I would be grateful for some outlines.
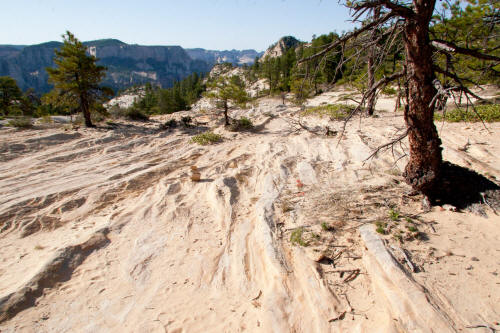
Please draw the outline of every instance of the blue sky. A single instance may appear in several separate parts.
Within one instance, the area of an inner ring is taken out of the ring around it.
[[[147,45],[180,45],[186,48],[200,47],[208,49],[249,49],[264,50],[282,36],[291,35],[308,42],[314,33],[318,35],[332,31],[340,32],[351,29],[348,10],[334,0],[158,0],[15,0],[11,1],[1,0],[0,25],[0,44],[36,44],[53,40],[61,40],[61,36],[66,30],[70,30],[82,41],[106,38],[117,38],[127,43]]]

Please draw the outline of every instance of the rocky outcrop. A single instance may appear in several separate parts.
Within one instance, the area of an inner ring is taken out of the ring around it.
[[[269,47],[266,51],[262,57],[262,59],[266,58],[267,57],[272,58],[279,57],[285,53],[290,49],[292,48],[296,48],[301,42],[294,37],[292,36],[287,36],[283,37],[277,42]]]

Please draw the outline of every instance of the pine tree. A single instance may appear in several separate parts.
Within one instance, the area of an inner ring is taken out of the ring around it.
[[[244,84],[239,76],[233,76],[229,78],[221,76],[214,81],[207,85],[214,90],[207,95],[208,97],[216,100],[222,105],[224,109],[225,123],[226,126],[230,125],[228,113],[229,107],[229,102],[241,105],[245,104],[248,100],[248,95],[244,88]]]
[[[73,101],[78,106],[78,110],[83,113],[86,127],[92,127],[91,114],[91,109],[107,95],[112,95],[111,89],[99,85],[105,75],[106,68],[96,64],[97,59],[93,56],[86,54],[86,48],[71,32],[67,31],[63,38],[64,43],[60,50],[56,50],[54,60],[56,68],[46,68],[49,75],[49,82],[54,84],[54,88],[59,96],[64,97],[64,99]]]
[[[9,115],[9,109],[12,104],[17,101],[20,101],[22,97],[22,93],[14,79],[8,76],[0,77],[0,112],[5,115]]]

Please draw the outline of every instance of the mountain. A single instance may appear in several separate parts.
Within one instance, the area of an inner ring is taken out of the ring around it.
[[[192,49],[186,49],[186,51],[192,59],[201,60],[213,65],[226,62],[232,63],[234,65],[243,65],[245,64],[250,65],[254,62],[256,57],[258,58],[262,56],[263,52],[258,52],[254,50],[241,50],[243,51],[235,50],[218,51],[214,50],[207,50],[199,48]]]
[[[279,41],[272,45],[267,49],[262,57],[263,58],[269,57],[270,58],[278,57],[284,54],[284,53],[291,48],[295,48],[302,43],[294,37],[292,36],[284,36],[286,37],[282,37]]]
[[[236,64],[252,63],[259,54],[253,50],[236,51],[216,51],[200,49],[192,49],[186,50],[179,46],[147,46],[127,44],[115,39],[105,39],[85,42],[89,53],[99,58],[99,64],[108,67],[107,75],[103,83],[117,91],[136,85],[141,85],[149,82],[165,88],[172,86],[174,82],[182,79],[195,72],[209,72],[213,65],[220,62],[229,62]],[[60,48],[63,43],[57,42],[50,42],[41,44],[28,46],[14,45],[0,45],[0,76],[11,76],[16,80],[20,88],[24,90],[31,88],[40,93],[48,92],[51,88],[45,68],[54,66],[53,60],[54,50]]]

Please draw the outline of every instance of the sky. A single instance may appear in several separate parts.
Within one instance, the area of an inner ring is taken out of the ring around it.
[[[349,11],[335,0],[16,0],[12,1],[0,0],[0,44],[30,45],[51,41],[62,41],[61,35],[68,29],[82,41],[110,38],[114,38],[130,44],[151,45],[179,45],[185,48],[199,47],[212,50],[247,49],[264,50],[283,36],[290,35],[304,41],[310,41],[313,34],[319,35],[335,31],[339,33],[352,28],[349,18]]]

